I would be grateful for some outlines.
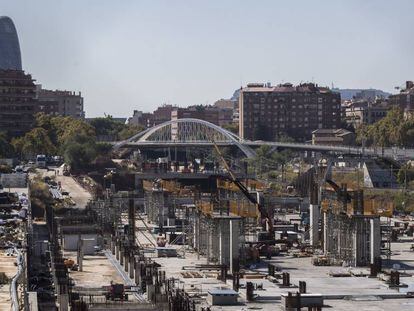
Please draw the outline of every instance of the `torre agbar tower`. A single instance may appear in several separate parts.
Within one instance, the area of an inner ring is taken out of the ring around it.
[[[19,42],[17,34],[16,29],[12,20],[9,17],[3,16],[0,19],[0,69],[10,70],[22,70],[22,66],[20,49]]]

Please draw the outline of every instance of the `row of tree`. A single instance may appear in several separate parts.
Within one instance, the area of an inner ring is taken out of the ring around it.
[[[371,146],[386,147],[395,146],[414,147],[414,117],[410,117],[404,116],[404,113],[401,109],[395,108],[388,112],[388,114],[381,120],[371,125],[362,125],[356,129],[357,138],[357,142],[361,144],[365,143],[366,146]]]
[[[81,169],[87,166],[100,156],[106,157],[111,146],[105,143],[99,143],[97,137],[100,135],[110,135],[117,139],[124,139],[133,135],[142,130],[142,128],[134,126],[129,126],[114,120],[110,116],[103,118],[97,118],[89,123],[83,120],[69,117],[54,116],[43,114],[37,114],[34,128],[23,136],[10,139],[4,133],[0,133],[0,157],[10,157],[15,156],[26,160],[33,159],[37,154],[54,155],[60,155],[64,156],[65,162],[75,169]]]

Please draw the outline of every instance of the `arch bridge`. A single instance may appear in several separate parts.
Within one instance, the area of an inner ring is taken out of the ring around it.
[[[207,121],[193,118],[184,118],[169,121],[162,123],[139,133],[123,141],[116,143],[113,148],[116,150],[120,148],[133,145],[136,146],[157,146],[161,145],[168,146],[178,146],[182,145],[189,146],[208,146],[213,145],[213,142],[219,145],[232,145],[237,146],[249,159],[255,156],[254,150],[247,145],[243,144],[242,140],[235,134],[229,131]]]
[[[378,156],[394,158],[402,157],[414,159],[414,149],[388,148],[379,149],[332,145],[315,145],[307,143],[272,142],[243,140],[235,134],[207,121],[193,118],[185,118],[168,121],[145,130],[123,141],[117,142],[113,144],[113,149],[116,150],[125,147],[168,147],[187,146],[192,147],[213,146],[213,140],[217,145],[226,146],[237,146],[247,158],[254,158],[256,154],[253,148],[265,145],[275,148],[285,148],[289,149],[327,153],[356,155],[363,156]]]

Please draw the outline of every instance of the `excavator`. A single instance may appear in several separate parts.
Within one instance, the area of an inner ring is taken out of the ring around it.
[[[261,222],[265,231],[267,232],[265,239],[263,241],[259,241],[258,244],[270,244],[274,243],[274,239],[273,216],[269,212],[258,200],[256,196],[252,195],[244,184],[236,178],[216,143],[215,144],[214,139],[212,142],[216,151],[220,158],[226,170],[229,174],[229,177],[226,179],[232,182],[243,194],[250,202],[256,206],[260,214]]]

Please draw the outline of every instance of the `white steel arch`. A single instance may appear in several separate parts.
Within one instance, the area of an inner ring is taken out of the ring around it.
[[[255,152],[248,146],[244,145],[239,137],[233,133],[207,121],[193,118],[185,118],[168,121],[148,129],[133,136],[128,139],[114,145],[114,149],[118,149],[132,142],[145,142],[168,143],[204,143],[208,142],[227,143],[231,145],[236,145],[246,156],[250,158],[255,156]]]

